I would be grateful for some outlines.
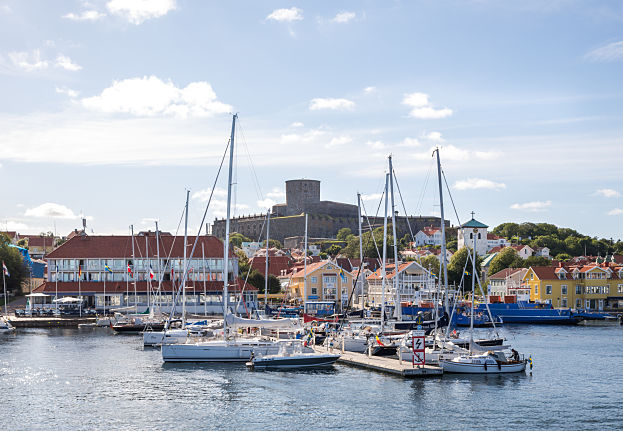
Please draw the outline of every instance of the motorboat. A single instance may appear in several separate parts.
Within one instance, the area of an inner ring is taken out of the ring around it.
[[[299,340],[288,342],[281,342],[279,348],[278,354],[260,355],[252,354],[251,360],[246,363],[247,367],[252,370],[278,370],[309,369],[324,368],[331,367],[339,358],[340,354],[324,353],[317,353],[313,351],[306,351],[306,347]]]
[[[5,318],[4,317],[0,317],[0,333],[11,333],[15,331],[15,327]]]
[[[185,343],[177,344],[162,344],[162,357],[164,362],[246,362],[250,360],[252,355],[264,355],[278,354],[279,350],[279,343],[275,341],[259,337],[247,337],[243,338],[215,339],[195,342],[191,339],[187,338]]]

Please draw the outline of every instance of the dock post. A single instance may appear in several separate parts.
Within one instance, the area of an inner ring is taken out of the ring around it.
[[[372,347],[370,343],[368,346],[368,357],[370,358],[372,355]]]
[[[345,340],[344,336],[342,336],[341,351],[342,355],[344,353],[345,349]]]
[[[402,358],[401,354],[400,347],[397,347],[396,350],[399,361],[399,363],[402,367]]]

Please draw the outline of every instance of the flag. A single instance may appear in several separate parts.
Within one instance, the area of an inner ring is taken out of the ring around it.
[[[80,265],[79,267],[79,278],[83,277],[82,276],[82,270]]]
[[[378,336],[379,335],[375,336],[376,340],[377,343],[381,346],[385,346],[381,341]]]
[[[153,280],[154,278],[154,273],[151,267],[150,266],[149,273],[150,280]]]
[[[2,263],[3,271],[4,275],[7,275],[5,276],[10,277],[9,271],[8,270],[6,266],[4,260]]]
[[[468,276],[471,274],[467,271],[465,271],[464,274]]]
[[[127,268],[127,270],[130,277],[133,277],[133,272],[130,265],[128,263]]]
[[[111,273],[113,272],[110,267],[106,264],[104,266],[104,270],[107,272]]]
[[[340,276],[343,282],[346,282],[347,281],[343,270],[340,266]]]

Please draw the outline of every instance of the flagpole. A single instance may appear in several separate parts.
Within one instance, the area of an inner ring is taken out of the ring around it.
[[[106,282],[105,278],[107,277],[104,277],[103,295],[103,310],[104,318],[106,315]]]
[[[58,269],[58,261],[56,261],[55,266],[55,301],[56,315],[58,315],[58,275],[59,277]]]
[[[207,316],[207,301],[206,282],[206,268],[205,257],[204,246],[204,242],[202,241],[202,257],[203,277],[204,298],[204,316]]]
[[[136,275],[133,271],[132,275],[134,287],[134,295],[135,309],[135,313],[138,313],[138,309],[137,290],[136,279]],[[133,268],[135,265],[135,247],[134,240],[133,225],[130,226],[131,230],[132,250],[132,256]]]
[[[82,317],[82,304],[81,285],[81,267],[79,263],[79,275],[78,279],[79,289],[79,295],[78,295],[80,299],[79,308],[79,316]]]

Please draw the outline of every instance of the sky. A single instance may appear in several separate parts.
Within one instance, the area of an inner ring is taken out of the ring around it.
[[[0,229],[32,234],[51,231],[63,236],[81,225],[83,215],[92,234],[128,234],[130,224],[137,230],[154,229],[156,219],[162,230],[178,233],[187,189],[190,193],[189,229],[196,234],[229,137],[232,113],[239,113],[234,174],[234,215],[262,213],[269,205],[285,201],[285,180],[299,178],[321,180],[321,199],[353,203],[360,192],[368,215],[376,214],[390,153],[404,207],[397,198],[397,211],[414,215],[438,215],[440,211],[433,151],[437,146],[458,219],[445,189],[445,215],[454,224],[468,220],[473,210],[477,219],[492,227],[504,222],[548,222],[594,236],[623,240],[623,5],[622,1],[536,0],[289,1],[109,0],[90,1],[0,0]],[[225,215],[226,165],[216,183],[206,222]]]

